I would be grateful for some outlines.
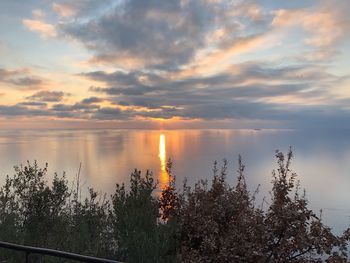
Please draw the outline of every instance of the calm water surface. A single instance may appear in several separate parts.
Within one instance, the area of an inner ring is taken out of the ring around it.
[[[241,154],[246,165],[246,178],[252,192],[259,183],[261,187],[259,196],[268,198],[271,187],[271,171],[276,167],[274,157],[275,149],[286,152],[291,145],[295,155],[293,168],[298,173],[302,188],[306,189],[311,208],[316,210],[323,209],[324,220],[337,231],[344,229],[350,222],[350,135],[349,131],[317,131],[247,130],[188,130],[166,131],[118,130],[68,130],[24,131],[0,130],[0,150],[1,184],[7,174],[13,174],[13,166],[29,161],[38,160],[39,165],[49,164],[49,179],[56,171],[59,175],[65,171],[69,180],[73,180],[82,162],[81,177],[85,187],[90,186],[107,193],[113,192],[115,183],[128,182],[131,171],[135,168],[142,170],[151,169],[161,185],[167,181],[165,170],[166,159],[171,158],[174,163],[174,172],[179,186],[186,177],[190,186],[200,179],[212,178],[212,165],[215,160],[220,161],[225,158],[229,161],[230,175],[228,179],[233,184],[236,175],[238,154]]]

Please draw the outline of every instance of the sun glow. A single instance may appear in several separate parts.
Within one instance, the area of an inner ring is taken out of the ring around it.
[[[161,187],[162,189],[167,185],[169,178],[168,174],[166,170],[166,139],[164,134],[160,134],[159,143],[159,156],[158,154],[160,161],[160,173],[159,175]]]

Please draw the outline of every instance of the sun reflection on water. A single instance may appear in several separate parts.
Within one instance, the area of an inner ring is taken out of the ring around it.
[[[159,176],[160,180],[159,179],[160,184],[160,188],[163,189],[168,183],[169,178],[166,170],[166,139],[164,134],[160,134],[159,143],[159,156],[158,154],[160,161],[160,172]]]

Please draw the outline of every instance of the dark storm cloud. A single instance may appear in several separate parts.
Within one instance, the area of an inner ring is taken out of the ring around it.
[[[26,98],[28,100],[38,101],[49,102],[58,102],[63,100],[64,96],[68,95],[70,95],[61,91],[39,91]]]

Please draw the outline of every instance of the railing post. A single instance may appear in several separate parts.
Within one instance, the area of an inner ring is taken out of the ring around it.
[[[30,258],[29,257],[30,253],[28,252],[26,252],[26,263],[30,263]]]

